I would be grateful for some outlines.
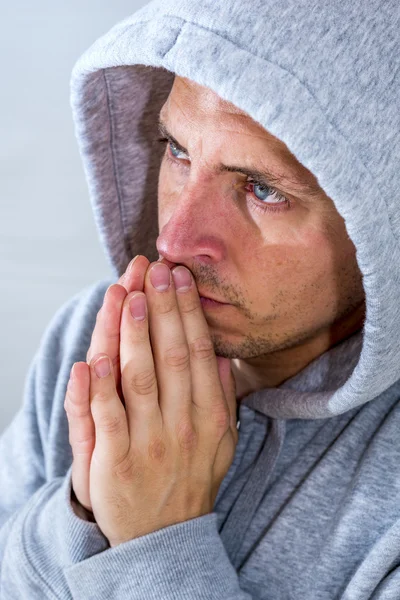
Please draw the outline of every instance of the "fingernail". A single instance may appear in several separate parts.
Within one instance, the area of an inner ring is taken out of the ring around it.
[[[159,291],[163,291],[169,288],[170,282],[170,271],[169,267],[162,263],[158,263],[153,265],[150,271],[150,280],[154,288]]]
[[[137,259],[140,255],[136,255],[131,261],[128,266],[126,270],[126,274],[128,274],[132,268],[133,265]]]
[[[146,298],[144,293],[137,293],[130,299],[129,304],[130,311],[132,316],[137,320],[144,320],[146,316]]]
[[[178,266],[172,270],[172,274],[174,281],[175,286],[177,290],[182,291],[186,291],[190,288],[192,280],[191,274],[187,268],[182,266]]]
[[[111,371],[109,358],[103,356],[96,360],[93,366],[97,376],[100,378],[103,378],[109,375],[110,371]]]

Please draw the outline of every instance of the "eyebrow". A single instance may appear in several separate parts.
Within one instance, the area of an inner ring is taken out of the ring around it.
[[[290,179],[280,174],[279,175],[265,168],[261,170],[254,168],[248,168],[237,165],[227,165],[220,163],[217,168],[217,173],[226,172],[238,172],[268,185],[289,186],[295,186],[297,191],[304,192],[309,195],[320,196],[322,191],[318,185],[307,183],[303,180],[296,178]],[[170,132],[160,117],[158,123],[159,134],[166,138],[181,152],[188,154],[187,149],[182,146]]]

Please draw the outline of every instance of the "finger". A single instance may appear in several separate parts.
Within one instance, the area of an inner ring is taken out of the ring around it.
[[[141,255],[136,255],[129,264],[125,272],[117,282],[126,289],[127,293],[134,291],[143,291],[144,287],[144,282],[145,274],[150,263],[150,262],[145,256]]]
[[[118,283],[110,286],[106,292],[103,305],[98,314],[96,321],[96,325],[92,335],[91,344],[87,354],[86,361],[89,365],[94,355],[102,352],[108,355],[112,360],[116,384],[120,397],[122,396],[121,389],[120,362],[119,352],[120,346],[120,326],[122,305],[126,296],[122,291],[129,292],[135,289],[143,290],[145,273],[149,264],[148,260],[145,256],[137,255],[129,264],[126,271],[121,277]],[[120,285],[121,280],[123,280],[124,285]]]
[[[94,357],[90,365],[90,404],[94,422],[96,439],[94,456],[104,464],[116,464],[125,456],[129,447],[129,437],[125,410],[117,393],[112,367],[109,357],[103,354]]]
[[[87,354],[86,360],[87,364],[90,364],[94,356],[100,353],[104,353],[108,355],[112,361],[115,381],[118,383],[120,379],[120,361],[119,354],[120,332],[120,323],[122,307],[124,301],[127,294],[125,289],[121,286],[117,284],[112,284],[107,290],[105,294],[103,305],[96,318],[96,324],[92,336],[91,344]]]
[[[183,325],[177,302],[175,290],[170,269],[165,265],[156,262],[151,265],[146,274],[145,286],[149,315],[149,327],[151,344],[153,351],[157,379],[159,386],[159,404],[164,422],[173,423],[177,425],[182,422],[183,417],[187,424],[187,416],[192,414],[191,376],[189,350]],[[160,289],[156,289],[157,284],[161,285]]]
[[[158,386],[152,348],[149,335],[149,325],[146,295],[142,292],[135,292],[128,295],[124,304],[121,323],[121,349],[120,347],[122,389],[126,404],[126,409],[130,438],[140,444],[147,442],[150,435],[155,436],[162,426],[162,420],[158,398]]]
[[[90,408],[90,374],[88,365],[82,362],[78,362],[73,365],[65,399],[64,408],[66,412],[69,425],[69,440],[72,450],[73,455],[72,476],[75,493],[80,503],[86,507],[90,508],[89,484],[90,466],[91,459],[95,444],[95,427]]]
[[[192,385],[192,401],[200,412],[208,419],[213,414],[214,420],[223,425],[224,419],[229,410],[223,387],[220,379],[218,365],[207,322],[205,318],[198,291],[190,271],[182,266],[173,268],[172,273],[175,283],[177,300],[185,334],[190,352],[190,358]],[[179,289],[179,283],[190,283],[190,287],[185,286]],[[185,275],[187,280],[182,279]]]
[[[234,434],[237,435],[237,411],[236,388],[236,382],[232,371],[230,359],[224,357],[216,356],[219,375],[228,405],[230,416],[230,426]]]

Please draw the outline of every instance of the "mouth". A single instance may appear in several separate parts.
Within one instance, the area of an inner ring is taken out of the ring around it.
[[[206,297],[200,295],[200,297],[201,303],[203,308],[215,308],[219,307],[228,306],[228,304],[217,301],[210,298]]]
[[[199,291],[199,294],[201,302],[201,303],[204,308],[211,308],[216,307],[227,306],[230,304],[228,303],[220,302],[211,298],[204,296],[202,296]],[[177,265],[176,264],[171,262],[165,258],[160,255],[157,261],[158,262],[159,261],[165,263],[170,269]]]

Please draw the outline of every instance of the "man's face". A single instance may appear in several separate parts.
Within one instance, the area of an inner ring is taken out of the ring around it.
[[[157,248],[160,254],[172,262],[186,265],[192,272],[200,292],[230,305],[203,309],[214,344],[216,354],[230,358],[250,359],[298,346],[338,326],[353,314],[364,298],[361,276],[355,257],[355,248],[347,234],[343,220],[331,200],[319,186],[315,176],[292,155],[286,145],[233,105],[223,100],[211,90],[184,78],[175,77],[174,85],[159,115],[169,132],[188,153],[183,152],[167,143],[159,174],[158,199],[159,234]],[[235,171],[218,170],[221,164],[272,173],[287,180],[280,183],[252,181],[248,175]]]

